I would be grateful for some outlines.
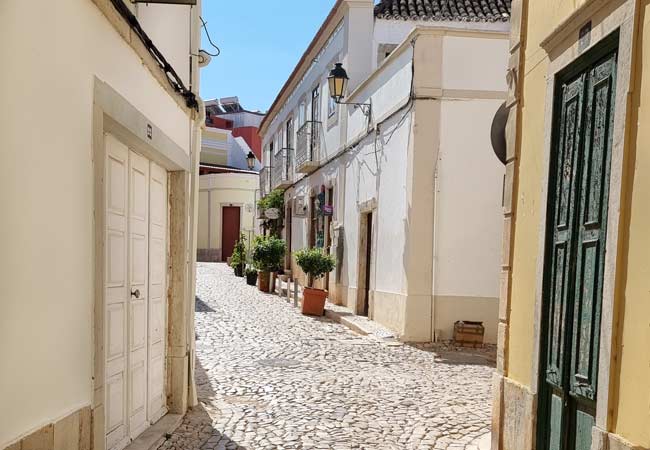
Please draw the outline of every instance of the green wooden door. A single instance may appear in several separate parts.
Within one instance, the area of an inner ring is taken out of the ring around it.
[[[544,313],[540,388],[538,448],[546,450],[590,450],[592,428],[595,424],[600,325],[603,283],[610,162],[611,156],[616,66],[617,55],[611,42],[607,48],[601,48],[596,57],[588,55],[558,79],[556,88],[554,140],[550,175],[544,283]]]

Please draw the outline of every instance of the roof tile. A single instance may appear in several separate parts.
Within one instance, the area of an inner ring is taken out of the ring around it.
[[[482,22],[504,22],[510,20],[511,6],[511,0],[381,0],[375,7],[375,16],[380,19],[401,20],[461,21]]]

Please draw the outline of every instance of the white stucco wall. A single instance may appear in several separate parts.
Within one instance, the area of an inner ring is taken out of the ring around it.
[[[498,100],[443,101],[441,121],[440,150],[436,181],[434,265],[435,328],[439,340],[453,339],[453,324],[458,320],[481,321],[486,328],[485,342],[496,343],[497,333],[500,261],[502,229],[502,186],[505,167],[494,155],[489,139],[492,118],[502,101]],[[467,131],[471,121],[471,132]]]
[[[187,86],[190,82],[190,66],[187,62],[189,50],[189,45],[187,39],[179,39],[179,36],[185,37],[190,36],[192,19],[192,8],[185,5],[178,5],[156,4],[138,3],[136,7],[136,15],[143,28]]]
[[[4,0],[0,6],[0,58],[7,63],[0,72],[0,203],[3,209],[0,224],[0,300],[0,352],[3,368],[0,372],[0,447],[83,406],[90,405],[92,400],[92,335],[94,280],[93,268],[94,254],[92,134],[94,76],[110,85],[189,154],[192,123],[90,0],[61,0],[35,3],[18,0]]]
[[[436,260],[435,295],[450,296],[498,297],[502,223],[502,185],[505,167],[495,156],[489,140],[492,118],[502,102],[498,100],[474,100],[470,101],[445,101],[442,106],[440,146],[437,176],[436,203]],[[471,121],[471,133],[467,127]]]

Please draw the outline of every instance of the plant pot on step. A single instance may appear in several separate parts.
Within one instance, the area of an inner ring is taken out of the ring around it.
[[[258,277],[258,275],[257,271],[246,270],[246,280],[248,285],[252,286],[256,286]]]
[[[259,274],[258,278],[259,282],[258,286],[260,291],[267,293],[271,292],[270,291],[270,272],[266,271],[260,271]]]
[[[326,300],[328,295],[328,291],[306,287],[305,287],[303,292],[302,315],[323,316],[324,313]]]

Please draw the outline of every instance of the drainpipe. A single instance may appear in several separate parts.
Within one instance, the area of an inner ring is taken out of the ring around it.
[[[190,153],[192,168],[190,187],[190,242],[189,253],[187,257],[188,264],[189,288],[187,307],[188,307],[187,316],[190,322],[187,328],[188,357],[189,361],[188,379],[188,407],[195,407],[198,403],[198,399],[195,381],[195,356],[196,352],[195,335],[195,306],[196,284],[196,260],[198,229],[199,170],[202,132],[205,128],[206,112],[204,103],[199,94],[199,81],[200,77],[197,56],[199,50],[201,33],[200,18],[202,2],[198,0],[196,6],[191,9],[192,30],[190,32],[190,46],[191,90],[195,94],[198,105],[198,111],[195,115],[191,129],[190,142]]]
[[[191,245],[189,249],[188,261],[190,291],[188,297],[188,317],[191,325],[187,328],[188,332],[187,339],[189,351],[189,360],[188,401],[188,406],[192,407],[198,405],[198,399],[195,381],[195,313],[194,300],[196,293],[196,255],[198,231],[197,227],[198,223],[199,164],[200,160],[201,138],[202,132],[205,127],[205,105],[202,99],[197,96],[197,100],[199,105],[199,111],[192,127],[191,154],[193,172],[191,175],[190,198],[190,204],[192,207],[190,218]]]

